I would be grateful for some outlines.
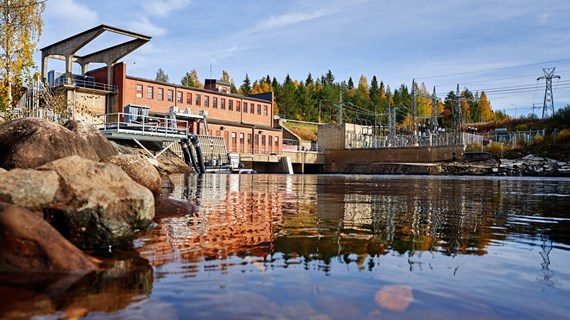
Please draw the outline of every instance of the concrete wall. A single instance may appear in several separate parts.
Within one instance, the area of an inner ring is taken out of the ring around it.
[[[345,130],[344,126],[332,125],[318,125],[318,136],[317,140],[320,146],[326,150],[338,150],[345,149]]]
[[[106,106],[106,94],[102,93],[98,93],[90,91],[86,92],[79,89],[74,90],[67,90],[66,93],[67,104],[71,111],[71,112],[75,111],[75,119],[79,120],[83,120],[91,124],[93,116],[105,114]]]
[[[349,123],[344,123],[341,125],[319,125],[318,130],[318,142],[320,147],[330,150],[338,150],[348,148],[359,148],[369,146],[371,145],[370,136],[365,134],[368,128],[361,125]]]
[[[393,163],[425,163],[443,161],[449,161],[455,158],[461,158],[463,153],[463,146],[457,146],[435,147],[415,147],[393,148],[371,149],[332,150],[325,150],[325,158],[324,173],[341,173],[349,171],[353,173],[358,173],[347,169],[355,164]]]

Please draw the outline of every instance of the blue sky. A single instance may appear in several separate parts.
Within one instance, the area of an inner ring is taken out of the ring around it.
[[[151,36],[150,42],[124,58],[128,74],[153,80],[159,67],[168,74],[170,81],[177,84],[187,71],[196,69],[201,81],[209,77],[220,78],[223,69],[228,72],[238,87],[247,73],[252,81],[268,75],[282,82],[287,74],[298,80],[305,80],[310,72],[315,79],[331,69],[337,81],[352,79],[356,84],[362,74],[371,80],[373,75],[394,89],[403,83],[410,87],[412,79],[425,84],[430,92],[436,87],[437,94],[443,97],[458,84],[473,91],[486,90],[494,110],[503,110],[512,115],[528,114],[534,105],[541,109],[544,97],[545,80],[536,81],[543,73],[542,68],[556,67],[556,73],[562,78],[553,80],[554,98],[556,110],[570,103],[570,5],[567,0],[502,0],[488,1],[440,0],[436,1],[408,0],[392,1],[362,0],[264,1],[260,0],[222,1],[190,0],[48,0],[44,14],[44,31],[40,40],[40,48],[98,25],[104,24]],[[78,53],[88,53],[129,39],[106,34]],[[49,69],[63,69],[63,64],[50,59]]]

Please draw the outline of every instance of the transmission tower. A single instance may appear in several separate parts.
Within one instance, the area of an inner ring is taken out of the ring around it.
[[[543,107],[542,116],[543,120],[547,114],[549,109],[551,110],[552,114],[554,114],[554,104],[552,88],[552,79],[555,78],[560,79],[560,75],[554,75],[555,67],[550,68],[543,68],[544,76],[537,78],[537,81],[544,79],[546,80],[546,84],[544,100]]]

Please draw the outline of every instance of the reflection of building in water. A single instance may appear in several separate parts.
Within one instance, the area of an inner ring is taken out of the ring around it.
[[[500,189],[512,190],[513,186],[499,180],[487,179],[464,179],[435,177],[425,178],[403,177],[345,176],[239,175],[193,175],[188,177],[172,177],[176,187],[173,194],[176,199],[196,202],[200,208],[196,216],[171,217],[162,221],[154,232],[149,235],[140,251],[155,265],[181,260],[190,261],[201,259],[224,259],[247,251],[247,256],[264,257],[279,255],[285,263],[316,260],[326,270],[332,260],[356,261],[361,268],[374,257],[382,256],[390,252],[413,256],[425,251],[438,252],[444,255],[469,254],[484,255],[491,240],[503,240],[509,236],[508,229],[521,234],[529,234],[528,228],[511,222],[509,216],[499,213],[504,206],[512,210],[522,207],[512,202],[520,200],[510,195],[504,196]]]
[[[195,199],[201,206],[196,216],[177,216],[162,219],[156,228],[147,234],[143,245],[138,251],[155,266],[175,261],[191,261],[198,258],[222,258],[248,250],[248,256],[263,256],[270,252],[273,235],[273,225],[280,220],[283,194],[275,190],[282,182],[272,182],[272,176],[268,176],[264,183],[254,183],[250,175],[192,175],[185,178],[184,184],[180,184],[180,176],[174,177],[173,181],[178,189],[174,193],[178,199]]]
[[[334,193],[343,194],[344,201],[336,208],[319,203],[318,214],[322,219],[337,217],[342,220],[341,228],[346,233],[366,234],[370,240],[383,248],[390,248],[401,253],[419,251],[440,251],[446,254],[469,253],[484,254],[492,235],[492,230],[481,228],[494,216],[489,215],[494,190],[484,185],[494,182],[477,180],[470,181],[434,179],[416,179],[408,178],[379,180],[368,177],[352,177],[351,181],[337,184],[333,183],[321,184],[319,193]]]

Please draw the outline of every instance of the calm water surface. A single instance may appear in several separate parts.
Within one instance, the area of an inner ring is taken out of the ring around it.
[[[570,179],[383,176],[221,175],[189,176],[171,176],[175,186],[170,197],[200,204],[197,214],[162,218],[153,230],[141,234],[134,244],[147,268],[143,267],[125,280],[129,285],[110,285],[114,289],[101,289],[97,294],[108,294],[107,290],[125,301],[112,308],[91,308],[86,318],[181,319],[200,318],[219,319],[570,319]]]

